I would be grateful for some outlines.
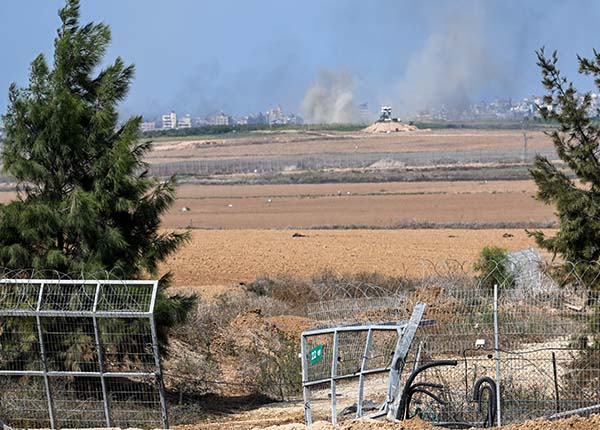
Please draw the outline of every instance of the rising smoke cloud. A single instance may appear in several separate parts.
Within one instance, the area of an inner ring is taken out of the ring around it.
[[[392,102],[402,114],[413,113],[426,109],[444,106],[451,109],[462,109],[470,103],[473,96],[492,86],[507,88],[511,72],[498,60],[487,36],[486,27],[486,13],[484,2],[464,1],[451,4],[434,15],[431,31],[422,49],[418,50],[408,61],[402,77],[394,86]]]
[[[380,105],[391,105],[394,112],[404,117],[429,109],[445,108],[458,111],[466,107],[487,91],[494,90],[498,94],[510,94],[515,74],[511,62],[504,61],[496,43],[489,36],[490,31],[488,27],[492,14],[484,2],[469,0],[457,0],[444,6],[424,7],[424,14],[429,17],[428,36],[420,47],[415,46],[414,53],[404,62],[399,63],[396,70],[389,70],[385,80],[369,82],[369,91],[378,93],[376,102]],[[322,69],[317,75],[305,96],[300,108],[306,121],[312,123],[359,122],[360,118],[355,95],[356,76],[348,71]],[[394,48],[390,44],[389,55],[394,56]]]
[[[352,74],[346,71],[336,71],[329,69],[321,69],[317,74],[315,79],[308,90],[301,104],[300,109],[301,114],[306,122],[315,124],[330,123],[352,123],[360,121],[359,111],[354,98],[355,80]]]

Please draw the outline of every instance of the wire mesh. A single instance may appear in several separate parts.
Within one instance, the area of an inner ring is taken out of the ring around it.
[[[270,174],[294,171],[313,171],[331,169],[360,169],[379,170],[428,166],[456,166],[482,163],[509,164],[532,163],[537,155],[542,155],[554,161],[558,159],[553,149],[539,149],[529,152],[525,157],[521,149],[509,150],[489,150],[405,151],[400,147],[398,152],[365,152],[306,154],[268,155],[251,155],[235,158],[209,158],[200,156],[189,159],[170,162],[158,162],[150,164],[149,171],[150,175],[167,177],[175,174],[204,176],[238,174]]]
[[[157,281],[117,281],[108,273],[104,279],[81,280],[62,275],[49,279],[36,279],[26,277],[37,274],[30,271],[4,272],[15,277],[0,280],[0,393],[0,417],[15,428],[70,428],[115,426],[151,428],[168,425],[158,345],[153,311],[157,290]]]
[[[43,377],[39,376],[10,376],[8,377],[0,377],[0,416],[7,423],[23,428],[34,428],[39,427],[50,428],[51,424],[50,420],[45,386]]]

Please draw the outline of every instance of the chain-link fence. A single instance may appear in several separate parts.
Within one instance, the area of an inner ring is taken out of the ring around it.
[[[0,417],[15,428],[139,427],[150,428],[168,426],[156,329],[154,321],[154,308],[157,292],[157,281],[133,281],[64,279],[31,279],[26,272],[14,272],[12,278],[0,279]]]
[[[472,263],[451,261],[438,264],[423,262],[421,278],[413,280],[414,288],[389,297],[359,297],[343,300],[336,308],[331,301],[309,305],[309,314],[334,326],[349,321],[367,321],[403,319],[418,301],[424,302],[427,306],[423,319],[431,323],[419,327],[401,375],[405,403],[399,413],[400,418],[417,415],[424,419],[441,424],[492,426],[500,421],[504,424],[540,417],[564,416],[576,411],[583,413],[600,410],[600,322],[595,291],[599,271],[596,264],[545,264],[534,251],[530,250],[512,254],[501,262],[492,262],[475,272]]]

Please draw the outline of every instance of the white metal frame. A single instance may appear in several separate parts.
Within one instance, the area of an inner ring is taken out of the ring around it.
[[[389,373],[388,390],[386,401],[373,417],[386,415],[395,417],[399,400],[400,386],[400,376],[409,350],[416,331],[421,322],[425,307],[424,303],[419,302],[415,306],[410,320],[390,323],[341,326],[309,330],[301,333],[302,378],[305,418],[306,425],[312,425],[311,394],[311,387],[323,384],[329,383],[331,391],[331,420],[334,425],[337,421],[337,411],[336,388],[337,381],[355,378],[359,379],[357,398],[357,417],[363,416],[363,401],[365,376],[374,374]],[[360,370],[354,373],[338,374],[338,365],[339,333],[348,332],[366,332],[367,332]],[[309,380],[309,355],[307,338],[320,335],[333,335],[333,344],[331,358],[331,377]],[[393,358],[389,366],[372,369],[367,369],[373,336],[376,331],[395,331],[398,335]]]
[[[50,423],[52,429],[57,428],[57,418],[54,406],[54,399],[51,388],[50,379],[57,377],[96,377],[100,379],[101,384],[105,419],[107,427],[113,427],[110,408],[110,401],[106,385],[106,378],[139,378],[150,377],[154,378],[158,386],[160,401],[162,425],[168,429],[168,416],[164,390],[163,378],[154,313],[154,309],[158,290],[158,281],[154,280],[147,281],[141,280],[105,280],[41,279],[0,279],[0,285],[39,285],[36,305],[30,309],[4,307],[0,302],[0,318],[5,317],[33,317],[36,321],[38,339],[43,367],[42,371],[24,370],[12,370],[0,369],[0,376],[43,376],[47,400]],[[41,317],[88,318],[93,319],[94,339],[98,354],[98,372],[56,371],[49,371]],[[100,333],[98,327],[98,320],[103,318],[133,318],[148,319],[152,340],[152,344],[155,368],[153,372],[105,372],[103,352]],[[92,307],[88,310],[43,310],[45,289],[49,285],[96,285]],[[98,309],[101,290],[104,285],[143,286],[151,287],[150,299],[146,308],[142,311],[133,311],[129,309],[104,311]]]

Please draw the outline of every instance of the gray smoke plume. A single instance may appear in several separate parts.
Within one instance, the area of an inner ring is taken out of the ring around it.
[[[359,111],[354,99],[354,95],[355,83],[353,75],[345,71],[335,71],[328,69],[321,69],[306,94],[301,104],[300,109],[301,114],[306,122],[315,124],[322,123],[348,123],[359,122],[360,118]]]
[[[491,86],[498,85],[504,87],[508,85],[505,77],[510,75],[494,57],[494,53],[486,36],[484,2],[465,1],[452,2],[450,6],[438,11],[438,15],[434,19],[432,29],[422,49],[410,58],[401,79],[394,87],[392,104],[403,113],[414,113],[424,109],[444,106],[448,108],[461,109],[471,102],[470,97]]]

